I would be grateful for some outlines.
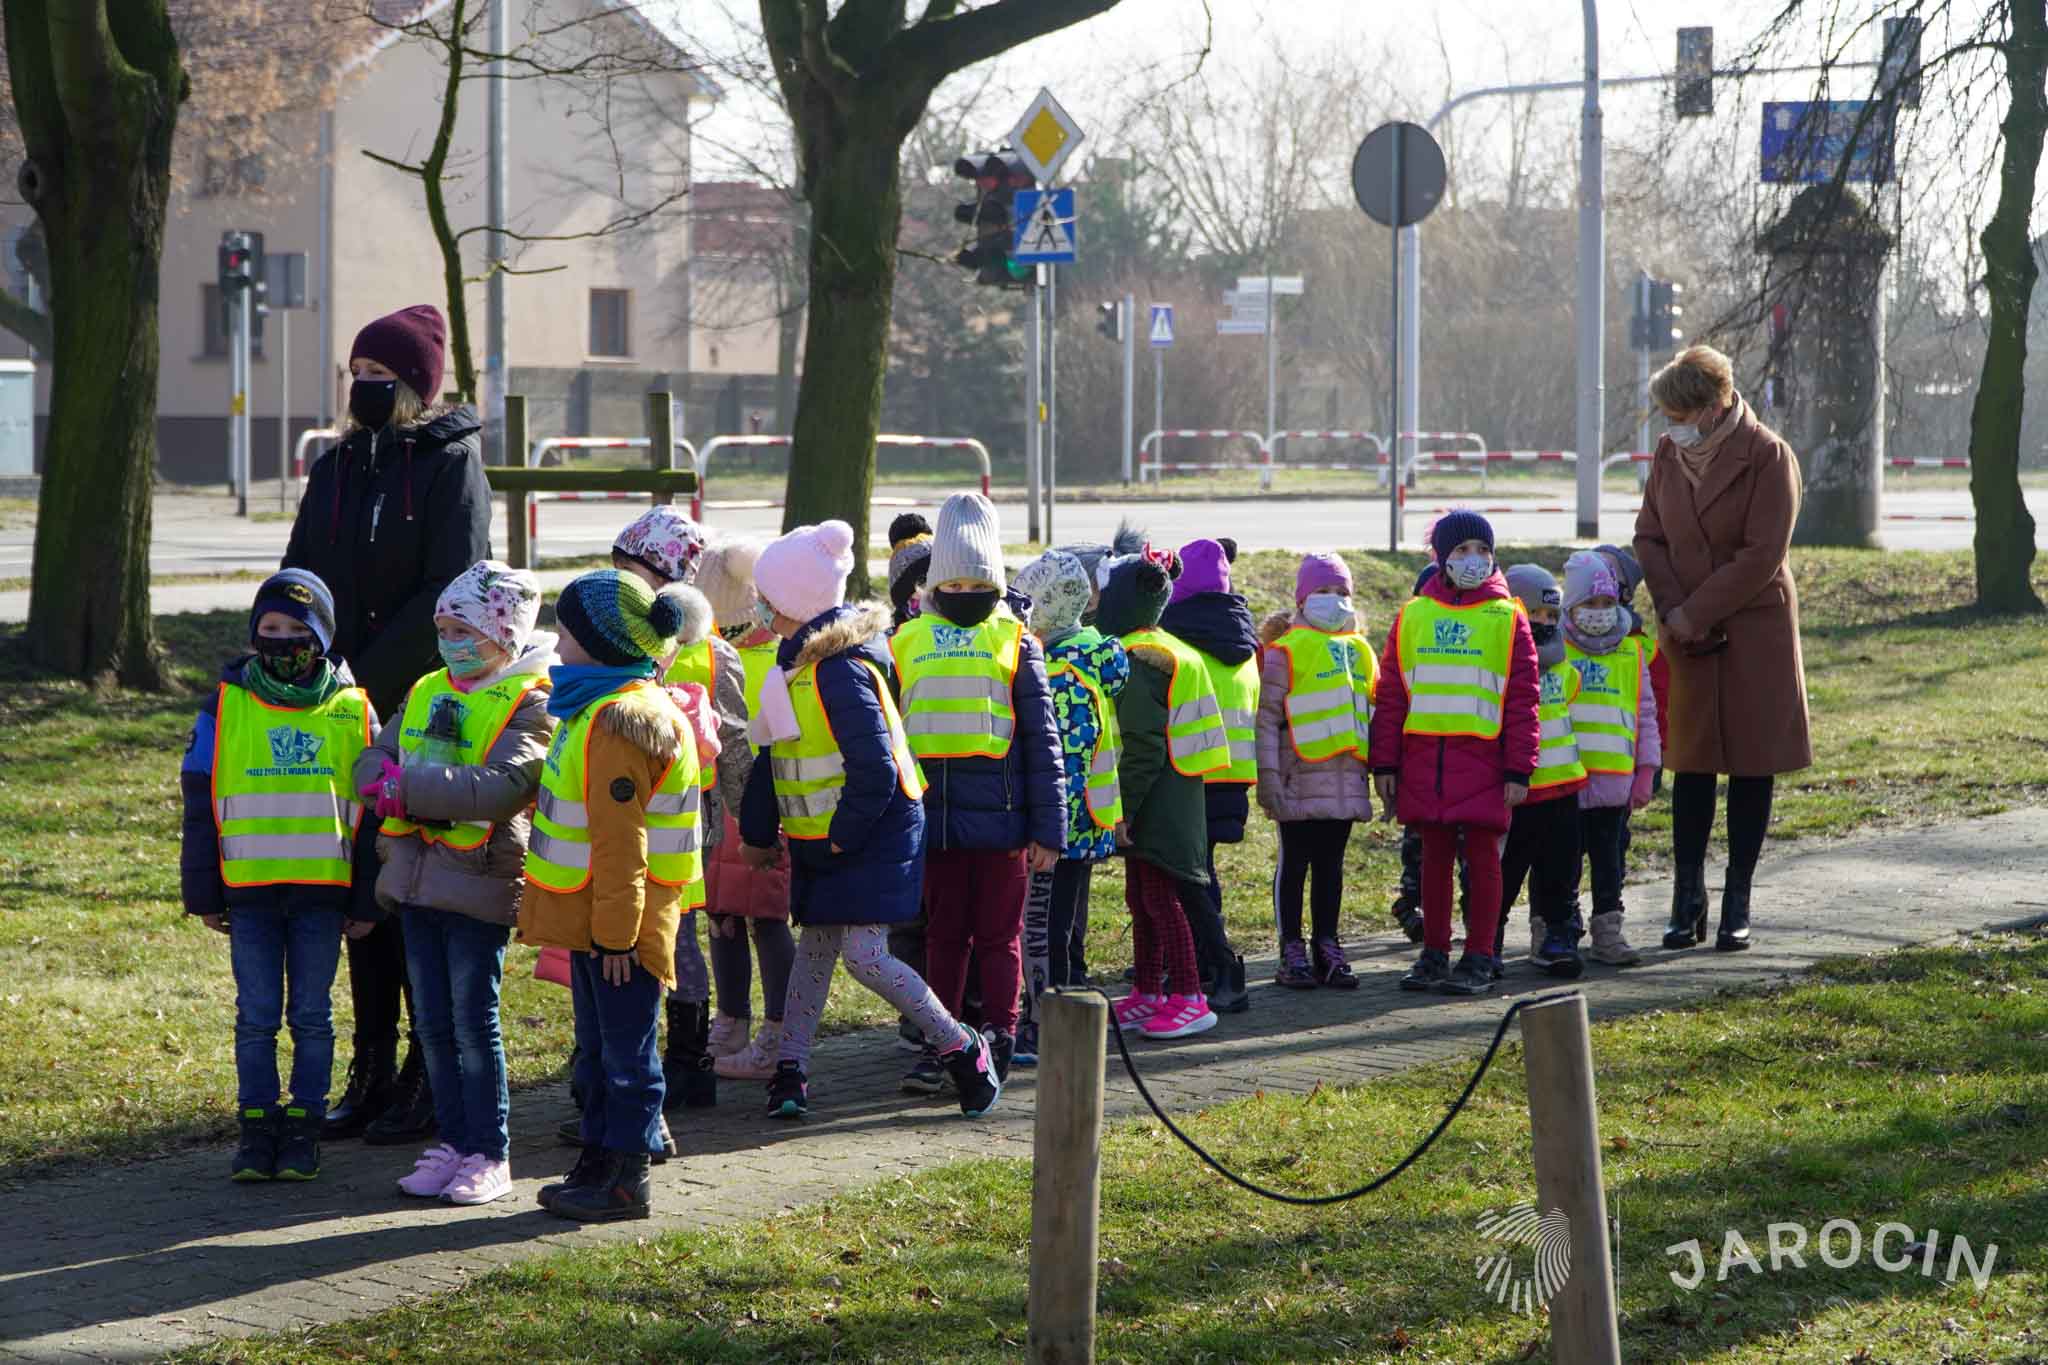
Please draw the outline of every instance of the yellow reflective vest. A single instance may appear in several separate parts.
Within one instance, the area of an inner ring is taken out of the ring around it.
[[[1530,780],[1531,791],[1538,791],[1583,781],[1588,773],[1580,757],[1570,712],[1581,687],[1580,674],[1568,658],[1542,671],[1539,681],[1539,702],[1540,744],[1537,767]]]
[[[1172,665],[1168,699],[1169,719],[1167,735],[1170,763],[1182,776],[1199,777],[1228,768],[1231,761],[1229,739],[1216,690],[1198,652],[1171,634],[1155,627],[1136,631],[1122,637],[1127,650],[1147,648],[1166,654]]]
[[[557,730],[542,769],[526,866],[527,880],[548,890],[565,893],[581,890],[590,882],[592,847],[589,834],[588,749],[592,727],[603,710],[642,689],[658,686],[651,682],[634,682],[593,703]],[[647,874],[650,881],[682,889],[678,908],[685,913],[705,903],[700,822],[702,810],[701,766],[687,722],[679,721],[682,730],[677,755],[651,792],[645,807]]]
[[[1625,636],[1610,654],[1594,656],[1567,642],[1567,657],[1580,674],[1582,687],[1569,710],[1580,756],[1588,773],[1633,774],[1644,660],[1642,637]]]
[[[1100,829],[1112,829],[1124,818],[1118,770],[1122,754],[1121,732],[1115,706],[1101,689],[1096,679],[1070,661],[1057,659],[1048,665],[1048,677],[1071,674],[1088,694],[1097,716],[1097,739],[1091,756],[1084,798],[1092,822]]]
[[[1234,667],[1193,646],[1188,647],[1200,660],[1216,694],[1227,738],[1229,763],[1204,775],[1204,783],[1253,785],[1257,780],[1256,719],[1261,680],[1257,655]]]
[[[976,627],[957,626],[930,612],[910,619],[889,640],[903,694],[902,718],[911,751],[919,758],[1006,757],[1015,736],[1014,684],[1019,665],[1024,626],[1002,605]]]
[[[744,674],[743,692],[749,718],[759,714],[761,694],[768,672],[775,667],[780,639],[771,639],[762,644],[739,647],[738,652]],[[752,747],[758,751],[758,745]]]
[[[1345,754],[1365,755],[1369,746],[1371,720],[1378,679],[1378,661],[1369,643],[1357,632],[1327,633],[1305,625],[1295,625],[1269,645],[1286,656],[1290,666],[1289,689],[1285,704],[1291,744],[1303,762],[1317,763]]]
[[[770,748],[772,782],[783,833],[793,839],[820,840],[829,838],[831,821],[842,797],[846,779],[844,759],[833,733],[817,684],[817,664],[813,663],[789,674],[788,689],[799,732],[797,739],[776,741]],[[854,663],[870,675],[887,722],[891,751],[900,788],[910,800],[920,800],[926,790],[922,771],[905,735],[905,725],[882,671],[867,659],[854,659]]]
[[[401,723],[399,738],[402,764],[438,744],[449,744],[456,751],[453,759],[430,759],[480,766],[515,714],[523,697],[542,680],[533,674],[503,680],[465,694],[455,688],[445,667],[419,680],[409,694]],[[426,827],[403,819],[386,818],[378,831],[389,837],[419,836],[423,841],[465,850],[481,847],[489,839],[493,826],[487,822],[460,822],[445,828]]]
[[[1453,606],[1419,595],[1403,608],[1397,629],[1397,651],[1410,699],[1403,732],[1444,737],[1459,736],[1493,739],[1501,734],[1517,616],[1524,610],[1515,599],[1485,599],[1466,606]]]
[[[232,887],[290,884],[352,886],[354,841],[364,809],[355,798],[351,776],[356,759],[371,744],[369,699],[362,688],[342,688],[316,708],[275,707],[240,685],[222,682],[218,695],[211,785],[222,881]]]

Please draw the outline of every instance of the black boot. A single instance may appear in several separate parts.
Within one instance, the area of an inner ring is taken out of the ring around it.
[[[1670,920],[1662,940],[1666,949],[1688,949],[1703,941],[1708,911],[1702,865],[1681,865],[1675,870],[1673,900]]]
[[[1750,910],[1751,888],[1747,878],[1738,880],[1732,872],[1725,881],[1715,944],[1716,949],[1722,951],[1740,951],[1750,948]]]
[[[684,1003],[671,996],[666,1003],[667,1037],[662,1062],[666,1093],[663,1107],[666,1112],[682,1107],[693,1108],[712,1107],[716,1102],[716,1079],[713,1059],[709,1054],[710,1007],[708,1003]]]
[[[397,1145],[413,1143],[431,1134],[435,1125],[433,1100],[424,1062],[418,1047],[414,1046],[409,1051],[393,1085],[389,1106],[364,1130],[363,1139],[369,1145]]]
[[[1208,993],[1208,1002],[1213,1012],[1220,1014],[1245,1012],[1250,1008],[1245,964],[1242,955],[1233,955],[1230,963],[1217,987]]]
[[[295,1106],[283,1109],[277,1127],[277,1157],[275,1178],[279,1180],[308,1181],[317,1177],[320,1170],[320,1154],[321,1120],[312,1117],[303,1109]]]
[[[584,1148],[570,1170],[562,1180],[543,1185],[538,1192],[538,1202],[543,1209],[550,1209],[554,1199],[566,1190],[584,1185],[597,1178],[604,1169],[603,1149]]]
[[[622,1153],[607,1148],[601,1153],[602,1166],[591,1175],[590,1183],[566,1187],[554,1196],[547,1209],[558,1216],[586,1222],[615,1221],[649,1217],[651,1196],[647,1153]]]
[[[358,1137],[389,1105],[396,1072],[396,1038],[367,1041],[358,1038],[355,1044],[344,1095],[328,1112],[323,1124],[322,1137],[331,1141]]]
[[[249,1108],[240,1115],[240,1138],[238,1147],[231,1160],[231,1179],[238,1182],[254,1182],[269,1181],[275,1179],[278,1151],[278,1137],[277,1126],[280,1109]]]

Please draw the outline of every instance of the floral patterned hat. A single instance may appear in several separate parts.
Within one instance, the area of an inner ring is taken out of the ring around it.
[[[435,619],[449,618],[464,623],[516,657],[524,650],[535,627],[541,599],[540,585],[535,575],[491,559],[472,565],[448,584],[436,602]]]
[[[625,528],[614,541],[613,550],[643,565],[661,577],[665,583],[687,583],[692,581],[698,561],[705,549],[707,538],[703,529],[683,513],[668,505],[655,505]]]

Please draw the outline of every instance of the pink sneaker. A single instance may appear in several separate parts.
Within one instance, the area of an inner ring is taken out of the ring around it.
[[[1205,1032],[1214,1027],[1217,1019],[1204,997],[1199,994],[1167,997],[1141,1027],[1141,1036],[1154,1040],[1166,1040],[1182,1038]]]
[[[706,1052],[714,1058],[721,1058],[741,1052],[748,1046],[749,1020],[719,1013],[715,1017],[709,1031]]]
[[[1143,1025],[1163,1004],[1163,996],[1135,992],[1114,1003],[1113,1010],[1119,1027],[1127,1031]]]
[[[439,1198],[456,1175],[463,1155],[444,1142],[426,1150],[417,1161],[414,1171],[397,1182],[398,1190],[405,1195],[420,1198]]]
[[[720,1078],[765,1081],[776,1076],[783,1025],[777,1021],[766,1021],[753,1040],[740,1050],[717,1058],[714,1064],[715,1074]]]
[[[453,1205],[478,1205],[494,1201],[511,1191],[511,1180],[508,1161],[491,1158],[481,1153],[461,1157],[459,1166],[443,1192],[442,1198]]]

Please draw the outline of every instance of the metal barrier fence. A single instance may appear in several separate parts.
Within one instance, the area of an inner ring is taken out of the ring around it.
[[[980,490],[984,497],[990,496],[992,485],[992,460],[984,444],[974,438],[936,437],[885,433],[877,436],[875,445],[893,449],[968,450],[976,456],[980,471]],[[785,435],[737,435],[715,437],[694,457],[698,479],[698,491],[692,502],[692,519],[702,520],[707,490],[710,458],[716,452],[729,449],[789,447],[793,438]],[[770,508],[784,505],[778,501],[762,504]],[[878,506],[887,500],[877,500]]]
[[[1262,490],[1271,488],[1273,451],[1262,432],[1215,429],[1158,429],[1146,434],[1140,442],[1138,460],[1138,480],[1141,485],[1150,477],[1156,483],[1163,472],[1212,472],[1244,468],[1235,462],[1164,462],[1155,457],[1165,439],[1207,439],[1216,440],[1243,439],[1252,442],[1259,452]],[[1148,461],[1146,452],[1152,452],[1155,458]]]

